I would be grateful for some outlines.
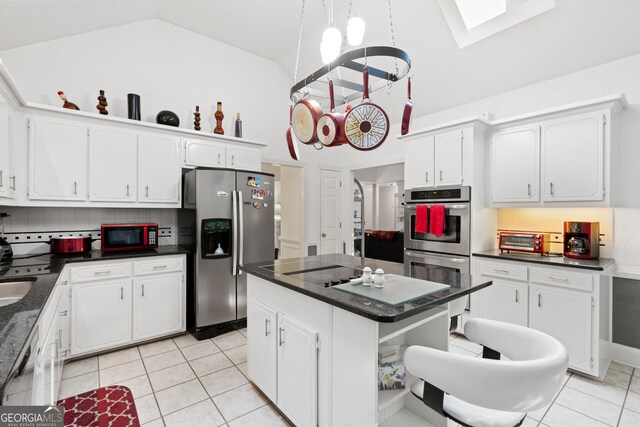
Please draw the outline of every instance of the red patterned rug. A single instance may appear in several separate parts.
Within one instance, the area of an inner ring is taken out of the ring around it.
[[[64,423],[65,427],[140,427],[133,396],[129,388],[124,386],[115,385],[104,387],[61,400],[57,403],[65,408]]]

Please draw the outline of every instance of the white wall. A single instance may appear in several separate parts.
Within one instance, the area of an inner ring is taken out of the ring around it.
[[[378,220],[377,229],[384,230],[395,230],[395,219],[394,196],[397,187],[389,185],[378,185],[378,198],[377,202]]]
[[[263,152],[266,159],[288,158],[284,135],[288,121],[288,97],[289,79],[275,62],[200,35],[160,20],[153,19],[3,51],[0,54],[26,101],[58,106],[62,104],[56,93],[61,90],[84,111],[96,112],[98,90],[103,89],[109,104],[108,109],[110,116],[127,117],[126,93],[138,93],[141,97],[142,120],[155,122],[155,114],[164,109],[174,111],[180,118],[180,127],[193,129],[193,112],[196,105],[200,105],[203,131],[211,131],[215,122],[213,116],[217,100],[223,103],[225,133],[232,135],[235,113],[240,111],[243,122],[243,136],[270,144]]]

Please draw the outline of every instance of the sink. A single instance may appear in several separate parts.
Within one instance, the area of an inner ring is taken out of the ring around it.
[[[17,302],[21,300],[28,292],[31,288],[35,281],[13,281],[11,282],[0,282],[0,307],[12,304]]]

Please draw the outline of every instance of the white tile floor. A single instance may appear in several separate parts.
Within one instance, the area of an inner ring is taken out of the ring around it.
[[[107,385],[118,384],[129,386],[133,393],[141,423],[144,427],[203,426],[226,426],[235,427],[258,426],[265,427],[290,425],[249,382],[246,376],[246,329],[229,333],[211,340],[196,341],[190,334],[159,341],[65,364],[60,393],[62,398]],[[544,408],[528,414],[523,427],[618,426],[623,427],[640,426],[640,370],[613,362],[603,383],[572,373],[567,373],[563,387],[552,402]],[[450,335],[450,351],[473,357],[481,356],[482,347],[457,335]]]
[[[198,341],[189,334],[67,363],[64,367],[60,393],[60,399],[100,387],[115,384],[127,385],[133,393],[141,424],[145,427],[197,426],[202,427],[217,426],[246,427],[252,426],[279,427],[289,427],[288,423],[249,382],[246,376],[246,330],[239,330],[210,340]]]

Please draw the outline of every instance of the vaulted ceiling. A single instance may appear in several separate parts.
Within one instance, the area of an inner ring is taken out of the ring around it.
[[[409,53],[413,61],[415,111],[417,115],[444,109],[631,55],[640,52],[640,26],[637,21],[640,11],[640,0],[556,0],[556,8],[463,49],[458,48],[436,0],[392,0],[394,30],[398,45]],[[301,0],[246,0],[238,1],[184,0],[0,0],[0,51],[26,45],[152,18],[157,18],[278,62],[286,73],[292,74],[297,40]],[[321,66],[318,45],[326,22],[322,0],[306,0],[305,30],[299,77]],[[391,44],[386,0],[359,0],[358,13],[367,22],[366,45]],[[347,0],[336,0],[336,25],[342,29],[345,25]],[[404,90],[395,90],[384,102],[402,107]],[[216,52],[202,52],[213,56]]]

